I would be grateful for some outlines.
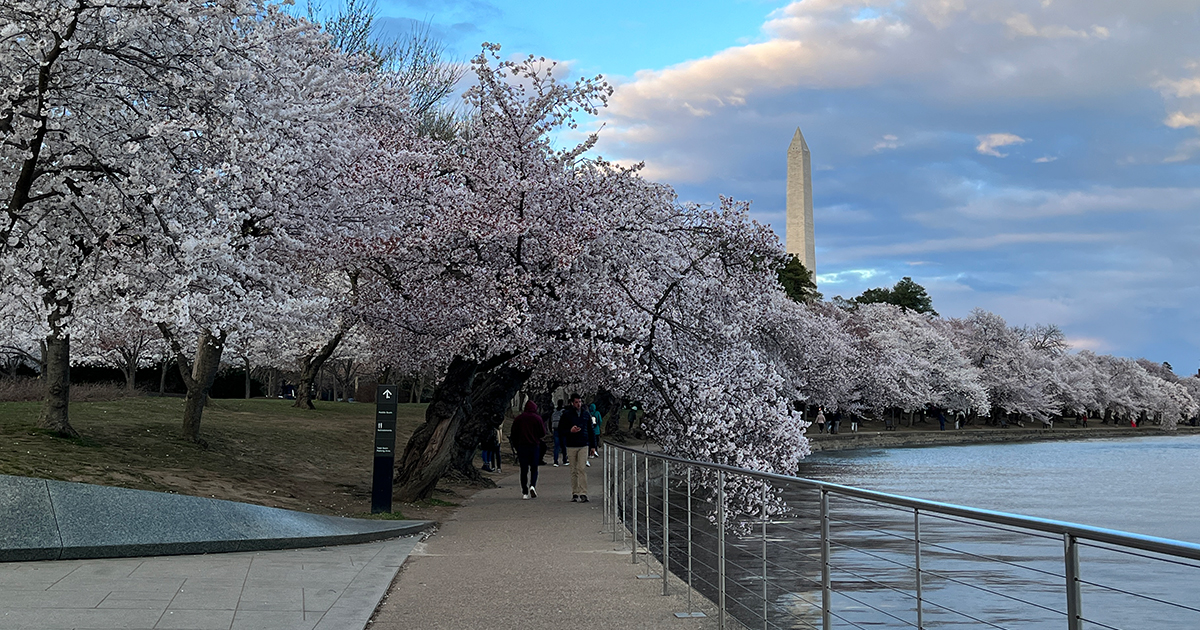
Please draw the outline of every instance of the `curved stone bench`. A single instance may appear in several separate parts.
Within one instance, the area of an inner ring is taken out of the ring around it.
[[[0,561],[18,561],[168,555],[264,550],[360,543],[417,533],[431,524],[426,521],[394,521],[342,518],[213,499],[77,483],[0,475]]]

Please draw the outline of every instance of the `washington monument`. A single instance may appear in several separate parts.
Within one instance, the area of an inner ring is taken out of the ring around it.
[[[811,160],[809,148],[799,128],[797,128],[787,152],[786,230],[786,251],[799,257],[804,266],[813,276],[814,282],[816,277],[811,167]]]

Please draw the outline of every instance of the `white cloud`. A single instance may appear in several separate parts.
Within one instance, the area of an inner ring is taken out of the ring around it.
[[[1175,80],[1164,80],[1160,81],[1155,85],[1165,94],[1172,95],[1178,98],[1186,98],[1200,95],[1200,77],[1189,77]]]
[[[1000,147],[1023,144],[1029,140],[1010,133],[994,133],[985,135],[978,136],[979,143],[976,148],[977,152],[982,155],[987,155],[1002,158],[1008,155],[1004,153],[1000,153],[997,149]]]
[[[818,274],[817,279],[818,283],[823,285],[859,281],[864,281],[880,275],[880,271],[873,269],[850,269],[828,274]]]
[[[1065,340],[1072,350],[1078,351],[1081,350],[1087,350],[1095,352],[1106,352],[1111,346],[1106,340],[1095,337],[1076,337],[1068,336]]]
[[[1200,113],[1191,114],[1187,114],[1182,111],[1176,111],[1171,113],[1164,122],[1167,126],[1176,129],[1188,127],[1200,127]]]
[[[1038,158],[1033,161],[1035,163],[1049,163],[1058,160],[1058,157],[1050,156],[1044,156]]]
[[[1057,38],[1088,38],[1087,32],[1070,28],[1060,25],[1053,25],[1038,27],[1033,24],[1029,14],[1017,13],[1004,20],[1011,34],[1024,37]],[[1106,37],[1107,30],[1103,30]]]
[[[1119,234],[1095,234],[1072,232],[1057,232],[1055,233],[1003,233],[977,237],[968,236],[910,242],[895,243],[887,245],[852,247],[839,250],[839,254],[847,259],[863,257],[889,257],[955,251],[979,251],[1024,244],[1064,244],[1095,243],[1119,240]]]
[[[881,151],[885,149],[896,149],[899,145],[897,136],[889,134],[883,136],[882,140],[876,143],[873,148],[874,151]]]

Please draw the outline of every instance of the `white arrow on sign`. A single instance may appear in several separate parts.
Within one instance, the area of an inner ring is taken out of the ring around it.
[[[391,398],[393,394],[392,394],[391,390],[384,389],[383,396],[388,399],[390,399]]]

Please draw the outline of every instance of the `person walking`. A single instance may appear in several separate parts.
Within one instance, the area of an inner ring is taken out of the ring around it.
[[[510,433],[510,441],[517,452],[520,466],[520,476],[522,491],[522,499],[537,498],[536,486],[541,455],[541,448],[546,431],[542,418],[537,413],[537,405],[532,401],[527,401],[523,412],[514,418]]]
[[[592,420],[593,441],[592,448],[589,458],[597,458],[599,449],[601,442],[600,438],[603,419],[602,415],[598,412],[594,403],[589,405],[589,414]],[[590,467],[590,461],[587,465]]]
[[[582,401],[579,395],[572,394],[569,405],[561,415],[557,435],[561,437],[571,463],[572,502],[588,502],[587,491],[587,475],[586,468],[588,449],[594,448],[594,434],[591,423],[592,419],[590,414],[582,410]]]
[[[553,436],[553,466],[558,468],[559,464],[560,452],[561,452],[563,465],[568,465],[566,450],[562,443],[558,430],[564,410],[563,400],[559,399],[557,402],[557,407],[551,416],[551,429]]]
[[[815,421],[817,425],[818,429],[820,433],[825,433],[826,418],[823,412],[823,409],[819,409]]]

